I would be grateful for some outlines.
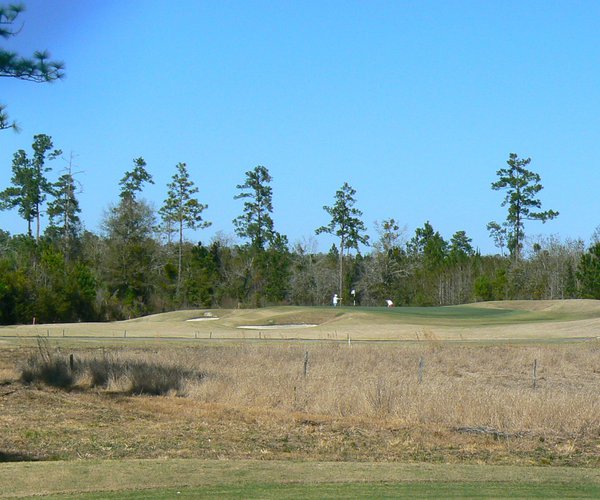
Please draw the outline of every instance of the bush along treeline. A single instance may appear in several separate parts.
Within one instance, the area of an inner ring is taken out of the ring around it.
[[[246,172],[244,181],[237,186],[241,214],[231,222],[241,243],[219,235],[207,244],[187,241],[185,231],[205,228],[211,223],[204,218],[207,207],[196,198],[198,191],[184,162],[176,165],[163,205],[156,211],[142,196],[143,187],[154,182],[143,158],[137,158],[119,182],[119,198],[107,207],[99,233],[84,230],[77,196],[78,186],[71,164],[58,175],[51,176],[51,167],[61,154],[48,135],[35,135],[31,155],[21,149],[13,155],[11,184],[0,192],[0,209],[16,211],[23,220],[26,233],[14,235],[0,229],[0,324],[115,320],[181,308],[208,307],[256,307],[279,304],[328,306],[336,293],[344,305],[383,306],[389,298],[397,305],[446,305],[488,300],[587,298],[600,299],[600,234],[598,230],[589,249],[580,241],[562,241],[554,237],[531,242],[525,238],[525,221],[548,221],[559,215],[553,210],[542,211],[537,195],[542,188],[539,175],[526,169],[530,161],[512,154],[491,188],[505,192],[506,219],[503,223],[491,222],[487,226],[499,252],[494,255],[480,255],[465,231],[458,230],[446,239],[427,221],[410,236],[393,217],[376,223],[377,236],[370,240],[356,204],[355,191],[347,182],[335,193],[332,204],[323,206],[326,224],[315,229],[315,234],[330,233],[337,241],[327,253],[317,252],[315,238],[291,245],[285,235],[276,230],[273,219],[271,176],[263,165]]]

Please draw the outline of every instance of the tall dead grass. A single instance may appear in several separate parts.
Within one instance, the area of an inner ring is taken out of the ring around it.
[[[87,355],[75,358],[71,353],[68,357],[58,349],[51,349],[46,339],[38,339],[38,349],[29,355],[21,367],[21,381],[27,384],[39,383],[63,389],[84,388],[99,388],[114,392],[151,395],[185,395],[185,388],[190,381],[199,381],[206,375],[202,372],[186,368],[178,362],[146,353],[144,356],[126,356],[103,352],[101,356]]]
[[[290,346],[264,346],[258,345],[197,349],[186,351],[187,363],[198,366],[211,375],[200,383],[192,383],[186,389],[190,397],[206,402],[240,406],[261,407],[337,417],[364,417],[388,420],[396,425],[431,425],[462,429],[489,429],[509,435],[526,433],[567,435],[573,437],[600,433],[600,345],[589,343],[538,347],[520,346],[474,347],[429,344],[425,347],[399,347],[364,345]],[[533,387],[533,360],[537,360],[536,388]],[[303,376],[305,351],[309,358],[307,375]],[[419,361],[423,359],[422,380],[419,384]]]
[[[75,354],[77,362],[88,369],[80,372],[74,384],[81,388],[135,393],[183,395],[200,402],[241,408],[268,409],[330,418],[347,417],[375,419],[385,426],[423,426],[430,429],[441,428],[478,432],[501,433],[506,436],[532,435],[573,439],[600,436],[600,342],[536,346],[456,346],[435,342],[424,342],[416,345],[330,344],[278,344],[204,345],[200,347],[142,349],[121,348],[98,354],[87,351]],[[140,385],[150,379],[160,380],[162,371],[178,373],[175,391],[146,389],[135,390],[134,366],[143,367],[137,380]],[[533,387],[533,362],[537,360],[536,387]],[[127,367],[122,377],[117,375],[118,367]],[[308,355],[307,371],[304,375],[306,351]],[[419,364],[422,359],[422,372],[419,378]]]

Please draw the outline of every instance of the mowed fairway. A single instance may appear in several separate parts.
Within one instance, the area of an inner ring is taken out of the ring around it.
[[[212,497],[261,498],[431,498],[450,497],[595,498],[600,497],[600,304],[599,300],[502,302],[433,308],[281,307],[256,310],[207,310],[174,312],[116,323],[97,324],[14,326],[0,328],[0,496],[55,495],[59,498],[183,498]],[[105,385],[94,385],[90,372],[79,373],[67,390],[40,383],[24,384],[18,380],[27,357],[38,352],[37,337],[47,339],[51,356],[66,360],[71,353],[77,361],[102,359],[123,367],[134,361],[157,367],[179,367],[187,374],[202,373],[158,397],[137,393],[127,375],[113,373]]]

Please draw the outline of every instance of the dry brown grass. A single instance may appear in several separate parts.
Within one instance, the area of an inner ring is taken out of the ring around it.
[[[209,458],[294,458],[328,460],[413,460],[492,463],[599,464],[600,437],[600,342],[536,346],[451,346],[434,340],[413,345],[272,344],[208,345],[201,347],[114,348],[109,354],[119,360],[133,359],[178,366],[208,374],[201,382],[189,382],[184,397],[132,396],[120,393],[122,388],[90,389],[88,380],[80,379],[77,390],[66,392],[41,386],[22,386],[16,382],[15,365],[28,354],[28,349],[0,349],[0,439],[0,453],[45,458],[120,458],[200,457]],[[74,350],[76,357],[97,356],[100,350]],[[537,388],[533,389],[532,368],[537,359]],[[304,377],[304,353],[309,352],[308,372]],[[419,364],[422,360],[422,382],[419,384]]]
[[[187,352],[187,363],[196,363],[215,376],[189,389],[190,397],[205,402],[242,406],[251,406],[339,417],[384,418],[405,425],[435,424],[450,427],[489,427],[509,433],[534,432],[580,433],[600,426],[600,400],[596,397],[600,376],[600,344],[537,347],[472,347],[431,344],[427,348],[359,345],[334,345],[314,347],[283,346],[279,347],[244,346]],[[306,350],[309,354],[308,375],[303,376],[303,361]],[[537,360],[537,388],[533,389],[533,360]],[[419,361],[423,358],[422,384],[418,382]]]

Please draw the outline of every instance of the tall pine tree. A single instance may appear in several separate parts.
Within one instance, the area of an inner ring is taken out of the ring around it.
[[[52,150],[53,144],[51,137],[44,134],[34,135],[34,141],[32,145],[33,154],[30,159],[24,150],[17,151],[13,156],[11,186],[0,192],[0,209],[4,210],[17,208],[20,215],[28,223],[28,235],[32,237],[32,223],[36,220],[36,242],[40,238],[40,219],[43,205],[48,194],[54,194],[53,187],[46,174],[52,169],[46,165],[46,160],[53,160],[63,152],[59,150]]]
[[[508,206],[508,213],[504,225],[508,231],[508,247],[514,259],[518,261],[521,255],[525,235],[524,228],[524,221],[540,221],[544,223],[558,216],[558,212],[552,210],[536,211],[536,209],[541,209],[541,201],[536,197],[543,188],[540,175],[525,168],[531,163],[531,158],[521,159],[514,153],[510,153],[507,163],[508,167],[497,170],[498,180],[491,185],[493,190],[501,190],[507,192],[501,206]],[[498,227],[497,223],[491,222],[488,227]]]
[[[345,251],[353,248],[359,251],[359,244],[368,245],[369,236],[365,234],[366,229],[361,219],[362,212],[353,206],[357,202],[354,197],[356,192],[346,181],[341,188],[336,192],[333,206],[323,206],[323,208],[329,215],[331,219],[328,225],[319,227],[315,234],[328,233],[339,237],[339,275],[338,280],[340,301],[343,297],[343,261]]]
[[[198,189],[190,179],[186,164],[181,162],[176,165],[177,172],[173,175],[172,180],[167,186],[168,188],[167,198],[159,212],[166,226],[170,228],[175,225],[178,231],[178,266],[176,296],[180,296],[182,276],[182,261],[184,234],[184,229],[199,229],[208,227],[211,223],[203,219],[202,213],[208,206],[199,202],[193,195],[197,193]]]
[[[267,168],[263,166],[257,166],[252,170],[246,172],[246,179],[244,183],[236,186],[241,192],[233,199],[244,199],[244,213],[233,220],[236,233],[240,237],[249,239],[252,247],[258,250],[264,250],[266,245],[273,241],[275,235],[274,224],[271,215],[273,211],[272,200],[272,189],[270,185],[272,179]]]

